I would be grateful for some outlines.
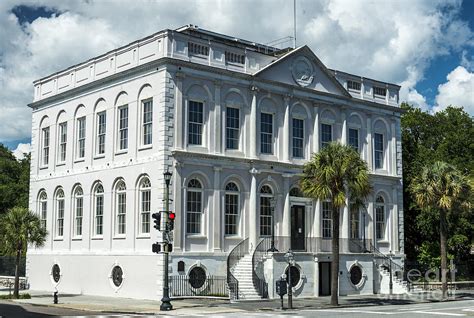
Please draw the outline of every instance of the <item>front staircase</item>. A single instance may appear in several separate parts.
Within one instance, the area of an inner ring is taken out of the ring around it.
[[[252,277],[253,266],[252,263],[252,255],[246,254],[241,258],[235,266],[230,270],[233,276],[237,279],[238,283],[238,300],[259,300],[262,298],[258,293],[254,285]]]

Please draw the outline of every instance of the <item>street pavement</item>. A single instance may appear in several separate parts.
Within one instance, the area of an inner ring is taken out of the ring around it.
[[[294,298],[294,310],[282,310],[280,300],[264,300],[252,302],[245,302],[231,303],[227,300],[221,299],[174,299],[172,302],[174,310],[165,313],[159,311],[160,301],[156,301],[82,295],[59,295],[59,304],[54,305],[51,293],[29,291],[33,298],[10,301],[0,301],[0,317],[34,317],[71,316],[105,317],[130,316],[180,316],[239,317],[243,316],[252,317],[275,317],[279,316],[322,317],[363,317],[391,315],[395,317],[452,317],[459,316],[474,317],[474,291],[458,291],[452,301],[444,302],[439,302],[439,293],[427,293],[409,296],[392,296],[370,295],[344,296],[340,297],[340,306],[336,308],[329,306],[330,297],[306,298]],[[283,305],[287,308],[287,297]]]

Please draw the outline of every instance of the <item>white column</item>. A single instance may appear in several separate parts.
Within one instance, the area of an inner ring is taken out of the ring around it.
[[[314,104],[314,118],[315,118],[314,122],[313,135],[312,134],[313,142],[313,148],[312,152],[315,153],[319,152],[319,138],[320,140],[319,133],[319,106],[316,104]]]
[[[290,150],[290,100],[291,96],[287,94],[284,98],[285,108],[284,122],[283,129],[283,161],[288,162],[290,158],[289,152]]]
[[[376,245],[374,231],[374,221],[375,223],[374,216],[374,209],[373,198],[369,196],[368,200],[367,215],[366,221],[367,231],[367,239],[371,239],[374,246]]]
[[[215,82],[215,99],[214,97],[215,102],[214,113],[215,117],[214,134],[214,152],[217,153],[222,153],[223,149],[222,144],[222,124],[221,97],[221,86],[219,82]]]
[[[176,74],[176,90],[175,97],[176,95],[175,106],[175,149],[183,149],[183,111],[182,107],[183,103],[182,88],[182,81],[184,77],[184,73],[178,72]]]
[[[182,249],[184,249],[182,245],[182,236],[184,232],[181,230],[185,228],[185,219],[184,215],[185,211],[184,204],[182,200],[182,169],[183,163],[175,162],[173,189],[173,193],[174,199],[173,203],[174,211],[177,217],[177,221],[174,229],[173,238],[173,250],[176,252],[181,252]]]
[[[397,172],[397,162],[396,143],[396,136],[395,119],[393,119],[391,123],[391,152],[390,156],[391,160],[391,170],[390,174],[396,176]]]
[[[391,224],[392,230],[392,241],[390,245],[391,249],[393,253],[398,252],[400,251],[399,242],[398,215],[398,189],[395,185],[392,189],[392,199],[394,203],[393,203],[391,219],[392,220]]]
[[[343,248],[342,250],[344,251],[348,251],[349,245],[349,244],[348,240],[350,236],[349,234],[350,228],[349,221],[350,223],[349,216],[349,204],[348,193],[346,193],[346,196],[345,205],[342,211],[341,229],[340,238],[344,239],[342,244]]]
[[[315,200],[313,201],[314,205],[314,221],[313,225],[314,233],[314,237],[319,238],[322,236],[321,231],[321,205],[320,200]]]
[[[373,160],[372,141],[372,125],[371,116],[369,115],[367,115],[367,140],[366,138],[367,146],[367,163],[369,168],[369,172],[372,171],[373,171],[373,163],[372,165]]]
[[[249,223],[248,221],[249,227],[249,252],[252,253],[255,248],[257,244],[258,236],[257,231],[258,231],[257,227],[259,223],[257,219],[257,182],[256,177],[258,173],[257,169],[253,168],[250,170],[251,178],[251,184],[249,204]]]
[[[221,167],[214,167],[214,181],[213,204],[213,218],[212,216],[213,222],[213,245],[214,251],[220,251],[221,247],[221,238],[222,240],[221,231],[222,227],[221,220],[221,200],[220,177],[220,173],[222,169]]]
[[[347,143],[347,110],[346,108],[342,108],[341,117],[342,124],[342,128],[341,143],[344,145],[348,144]]]
[[[255,85],[251,87],[252,97],[251,107],[250,122],[250,157],[252,158],[256,158],[257,156],[257,99],[258,89]]]
[[[284,174],[283,177],[283,187],[284,205],[282,221],[282,236],[287,237],[291,235],[290,231],[291,217],[290,198],[289,194],[290,188],[290,179],[292,175],[288,174]]]

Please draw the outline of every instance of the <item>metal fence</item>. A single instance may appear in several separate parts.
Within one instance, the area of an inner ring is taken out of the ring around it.
[[[198,277],[191,277],[187,275],[174,275],[170,277],[170,296],[173,297],[229,297],[229,292],[227,286],[227,278],[223,276],[207,276],[204,282]]]
[[[0,256],[0,276],[14,276],[15,274],[15,257],[9,256]],[[25,276],[26,268],[26,258],[21,258],[20,261],[19,272],[19,276],[21,277]]]

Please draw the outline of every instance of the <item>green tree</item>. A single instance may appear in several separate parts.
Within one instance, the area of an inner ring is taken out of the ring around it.
[[[42,226],[38,216],[24,207],[14,207],[1,217],[0,222],[0,246],[5,254],[15,256],[15,272],[14,295],[15,299],[19,297],[19,266],[21,257],[26,254],[28,244],[31,244],[37,247],[43,246],[48,232]]]
[[[329,199],[332,204],[332,255],[333,257],[331,267],[331,305],[338,305],[339,249],[339,226],[340,210],[346,205],[346,199],[350,200],[351,204],[362,206],[366,198],[372,190],[369,180],[368,169],[366,162],[361,159],[359,154],[351,147],[334,142],[325,147],[318,153],[314,154],[309,162],[304,165],[303,174],[301,181],[301,186],[305,196],[320,200],[324,200]]]
[[[432,164],[425,166],[419,176],[415,177],[411,185],[411,190],[414,195],[416,202],[421,208],[432,212],[436,211],[439,216],[440,250],[442,287],[443,299],[447,299],[447,242],[448,238],[447,225],[447,215],[451,213],[455,213],[461,208],[467,208],[471,205],[469,201],[471,188],[467,177],[460,172],[452,165],[439,161]]]

